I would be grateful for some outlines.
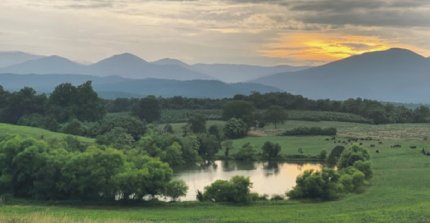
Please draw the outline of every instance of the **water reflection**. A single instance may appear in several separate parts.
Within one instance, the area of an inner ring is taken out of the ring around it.
[[[266,176],[269,176],[274,174],[275,175],[279,174],[279,162],[275,161],[270,161],[266,163],[263,163],[263,167],[266,172]]]
[[[216,180],[221,179],[227,180],[236,175],[248,176],[253,184],[252,191],[261,194],[275,195],[276,194],[283,194],[292,188],[295,184],[296,177],[306,170],[314,169],[315,170],[321,169],[321,165],[314,163],[298,163],[276,162],[255,162],[221,161],[216,161],[202,167],[192,167],[178,171],[174,178],[183,179],[187,184],[189,188],[187,195],[180,200],[195,200],[197,190],[202,190]]]

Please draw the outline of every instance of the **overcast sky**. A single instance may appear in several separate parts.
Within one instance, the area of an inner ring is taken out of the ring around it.
[[[425,56],[430,56],[430,0],[262,0],[213,0],[209,1],[189,0],[168,0],[162,1],[144,0],[0,0],[0,51],[16,50],[46,55],[61,55],[80,62],[93,62],[113,54],[129,52],[151,61],[167,57],[180,59],[189,63],[239,63],[269,65],[276,64],[311,65],[324,63],[367,51],[381,50],[393,47],[409,48]]]

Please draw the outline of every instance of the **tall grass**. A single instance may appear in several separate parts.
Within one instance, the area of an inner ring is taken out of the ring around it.
[[[111,219],[113,220],[98,220],[82,218],[76,219],[66,216],[60,216],[62,217],[55,216],[55,217],[45,213],[36,213],[36,214],[17,216],[0,216],[0,223],[76,223],[74,222],[84,223],[133,223],[133,221],[125,220]],[[141,222],[143,221],[138,221]]]

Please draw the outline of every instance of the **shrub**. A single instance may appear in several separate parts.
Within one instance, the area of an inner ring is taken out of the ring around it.
[[[235,159],[238,160],[249,161],[253,161],[257,159],[257,153],[254,147],[249,143],[245,143],[241,148],[235,155]]]
[[[197,195],[197,199],[201,201],[223,202],[240,203],[246,203],[251,201],[253,196],[250,193],[250,188],[252,187],[252,183],[250,182],[249,177],[237,176],[233,176],[229,181],[223,180],[218,180],[213,183],[209,186],[205,187],[204,192]]]

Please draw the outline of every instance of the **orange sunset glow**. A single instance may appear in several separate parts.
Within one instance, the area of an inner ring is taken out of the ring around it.
[[[388,50],[386,49],[397,47],[410,49],[424,54],[428,53],[427,51],[414,46],[386,41],[377,37],[369,36],[345,35],[337,34],[305,33],[295,33],[287,35],[283,35],[269,43],[264,45],[260,51],[261,55],[268,57],[281,58],[288,58],[294,61],[306,61],[315,64],[324,63],[341,59],[354,55],[375,51]]]

